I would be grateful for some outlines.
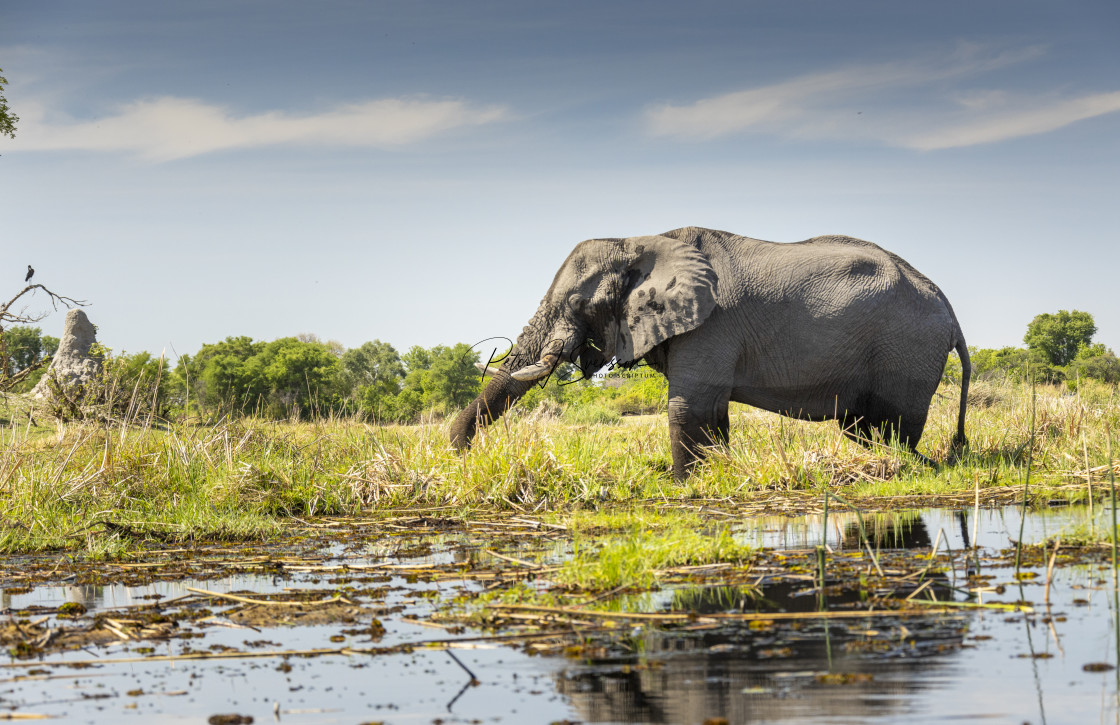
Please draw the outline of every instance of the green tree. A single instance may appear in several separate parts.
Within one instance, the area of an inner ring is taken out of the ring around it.
[[[267,385],[267,402],[272,416],[281,417],[298,412],[304,415],[322,414],[339,407],[338,384],[339,359],[333,355],[329,347],[321,342],[303,342],[296,338],[282,338],[266,344],[262,352],[248,361],[250,371]]]
[[[42,356],[45,358],[54,356],[59,348],[60,342],[59,338],[47,335],[41,335],[40,340]]]
[[[381,390],[396,393],[399,389],[399,385],[405,374],[405,369],[399,354],[391,344],[375,340],[363,343],[360,347],[347,350],[340,357],[342,381],[347,389],[356,393],[367,386],[375,386]]]
[[[141,414],[152,413],[157,416],[166,418],[174,407],[181,405],[184,391],[164,359],[154,357],[148,352],[114,355],[104,347],[103,373],[108,387],[108,401],[116,411]]]
[[[422,389],[415,387],[404,387],[396,396],[384,396],[377,398],[364,398],[362,408],[376,419],[382,421],[415,422],[424,411],[424,397]]]
[[[479,372],[475,364],[479,362],[479,354],[464,343],[459,343],[450,348],[442,348],[439,354],[432,361],[426,394],[430,396],[429,407],[440,406],[445,412],[464,407],[478,395],[481,389]]]
[[[1022,348],[1006,347],[998,349],[976,348],[970,347],[969,352],[972,368],[972,375],[976,377],[995,372],[1010,374],[1016,373],[1021,370],[1025,370],[1031,359],[1031,351]]]
[[[668,380],[662,375],[647,367],[638,367],[628,373],[623,384],[619,389],[619,395],[615,402],[618,412],[625,414],[643,414],[656,413],[666,409],[668,404]]]
[[[430,349],[414,346],[400,358],[406,371],[398,393],[394,395],[376,395],[368,389],[363,394],[362,409],[379,420],[395,420],[401,422],[415,422],[426,410],[442,416],[469,403],[481,389],[480,375],[474,364],[479,361],[478,353],[465,344],[459,343],[452,347],[438,345]]]
[[[27,326],[16,326],[5,331],[4,338],[7,348],[8,357],[6,374],[11,375],[21,371],[40,361],[51,353],[45,350],[40,328]],[[54,343],[54,349],[57,349],[57,338],[50,338]]]
[[[399,354],[391,344],[375,340],[344,352],[340,358],[340,378],[345,395],[358,410],[375,420],[397,420],[401,415],[401,404],[394,399],[399,395],[405,375],[405,369]]]
[[[418,370],[425,370],[430,368],[433,360],[433,356],[438,355],[444,346],[437,346],[429,350],[419,346],[413,346],[401,357],[404,364],[409,371]]]
[[[1076,357],[1080,349],[1088,346],[1097,330],[1092,315],[1086,312],[1075,310],[1071,311],[1061,310],[1056,314],[1045,313],[1036,316],[1028,326],[1024,341],[1031,350],[1041,352],[1051,365],[1062,367],[1070,364]]]
[[[14,388],[18,392],[26,392],[32,389],[46,371],[46,364],[58,349],[59,339],[55,337],[41,334],[40,327],[18,326],[7,329],[3,334],[3,340],[7,353],[6,370],[2,371],[0,378],[10,378],[27,372]]]
[[[258,371],[248,362],[263,350],[265,343],[256,343],[248,336],[231,337],[217,343],[205,344],[194,356],[184,355],[180,357],[176,371],[189,387],[190,398],[203,412],[212,411],[222,414],[248,411],[259,405],[268,389]]]
[[[1073,386],[1076,380],[1083,379],[1093,379],[1112,384],[1120,383],[1120,360],[1113,351],[1101,343],[1085,346],[1067,369],[1067,384]]]
[[[1063,368],[1052,365],[1042,351],[1013,347],[995,349],[975,348],[969,347],[969,353],[971,362],[973,379],[982,379],[996,377],[1008,377],[1020,379],[1029,376],[1031,380],[1041,383],[1054,383],[1065,379],[1065,372]],[[958,379],[960,371],[958,362],[957,373]]]
[[[11,112],[7,101],[3,93],[3,89],[8,83],[6,78],[0,75],[0,136],[7,136],[11,138],[15,137],[16,124],[18,123],[19,117]],[[1,74],[3,69],[0,69]]]
[[[341,408],[340,364],[329,343],[302,341],[296,337],[282,338],[265,344],[244,336],[228,338],[220,343],[204,345],[195,356],[181,356],[177,371],[189,384],[191,397],[200,408],[224,414],[256,412],[278,418],[294,414],[311,415],[326,413]]]

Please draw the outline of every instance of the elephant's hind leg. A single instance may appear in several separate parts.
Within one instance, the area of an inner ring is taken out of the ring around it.
[[[843,434],[851,440],[869,448],[882,440],[882,430],[864,415],[860,415],[850,411],[836,420]]]
[[[888,417],[874,416],[850,416],[838,420],[844,435],[866,447],[871,448],[877,444],[888,443],[895,440],[907,446],[913,455],[927,465],[935,465],[932,461],[917,450],[917,445],[922,436],[926,419],[925,410],[919,414],[897,415]]]
[[[900,443],[908,447],[913,455],[926,465],[936,467],[935,463],[916,449],[923,435],[928,413],[926,407],[899,414],[885,424],[884,431],[887,440],[897,439]]]
[[[844,436],[855,442],[865,445],[869,444],[871,433],[870,426],[866,425],[862,417],[841,417],[836,420]]]

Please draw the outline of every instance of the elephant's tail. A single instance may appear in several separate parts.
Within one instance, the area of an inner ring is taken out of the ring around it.
[[[955,347],[961,362],[961,395],[960,400],[957,432],[953,440],[953,447],[961,447],[966,446],[968,442],[965,433],[965,422],[969,385],[971,374],[971,364],[967,346],[958,324]]]

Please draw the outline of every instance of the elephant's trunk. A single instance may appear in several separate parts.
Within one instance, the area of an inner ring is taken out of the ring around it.
[[[536,384],[547,378],[562,358],[570,357],[580,336],[580,326],[559,319],[559,315],[543,305],[518,338],[512,354],[507,357],[499,370],[495,372],[478,397],[457,416],[450,430],[450,442],[456,449],[463,450],[469,448],[476,432],[501,416]]]
[[[464,450],[469,448],[476,432],[500,417],[534,385],[534,380],[519,380],[512,377],[513,373],[536,361],[542,350],[547,349],[547,332],[552,329],[555,318],[542,306],[518,338],[512,353],[504,361],[500,368],[494,372],[478,397],[459,413],[450,430],[450,442],[455,449]]]
[[[503,368],[492,377],[478,397],[467,406],[457,417],[451,427],[450,440],[453,447],[460,450],[469,448],[476,432],[498,418],[524,395],[533,385],[533,381],[519,381],[512,378],[508,370]]]

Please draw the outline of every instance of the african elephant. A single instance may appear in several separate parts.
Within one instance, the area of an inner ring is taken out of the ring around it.
[[[964,429],[970,362],[963,334],[950,304],[938,287],[899,257],[871,243],[846,236],[824,236],[789,244],[768,242],[714,230],[686,227],[655,236],[595,239],[579,243],[560,268],[539,307],[496,374],[454,422],[449,435],[455,448],[467,449],[478,427],[491,423],[563,360],[572,361],[589,375],[613,359],[624,366],[642,360],[668,378],[668,416],[675,478],[684,479],[707,445],[726,443],[729,433],[728,403],[734,401],[805,420],[838,420],[847,435],[867,444],[875,428],[915,448],[923,433],[930,402],[942,376],[948,353],[956,348],[962,363],[962,387],[955,445],[965,445]]]

